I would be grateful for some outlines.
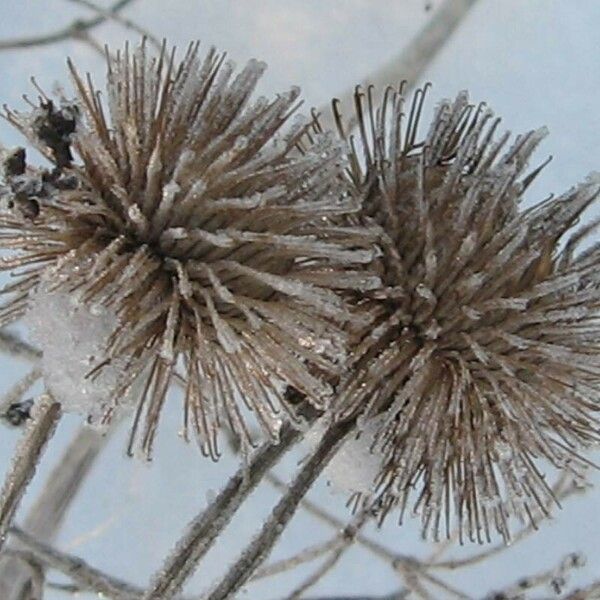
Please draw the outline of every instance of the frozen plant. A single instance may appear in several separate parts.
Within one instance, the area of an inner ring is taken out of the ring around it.
[[[0,350],[32,360],[32,368],[2,396],[0,418],[23,431],[0,496],[0,597],[4,600],[40,599],[51,588],[64,595],[92,593],[117,600],[189,599],[185,585],[228,527],[255,500],[270,511],[247,546],[238,537],[226,550],[240,554],[201,595],[206,600],[229,600],[260,580],[322,560],[313,571],[291,591],[271,584],[268,597],[303,598],[357,544],[398,577],[398,590],[363,600],[482,598],[481,591],[454,588],[447,572],[485,561],[531,533],[558,503],[583,489],[587,450],[598,438],[600,249],[590,241],[598,222],[579,227],[579,219],[599,194],[597,175],[562,196],[524,211],[521,201],[541,168],[528,166],[543,129],[514,139],[498,134],[499,122],[485,106],[472,107],[465,93],[439,104],[425,132],[425,89],[410,99],[404,87],[387,89],[381,102],[360,88],[311,121],[292,116],[300,102],[297,88],[270,99],[252,97],[265,65],[253,59],[240,72],[213,49],[204,54],[192,43],[182,59],[150,35],[137,49],[102,53],[108,69],[106,94],[69,62],[74,92],[39,97],[24,114],[6,108],[5,117],[50,161],[50,169],[34,166],[24,148],[1,151],[0,245],[4,270],[12,274],[0,312],[0,326],[23,321],[39,351],[10,330],[0,329]],[[196,437],[203,453],[217,460],[225,436],[241,467],[218,492],[199,490],[204,505],[147,582],[119,580],[55,546],[54,539],[71,501],[121,414],[134,412],[129,448],[151,456],[159,418],[181,397],[184,438]],[[546,570],[505,582],[486,598],[588,600],[599,597],[600,581],[571,590],[570,574],[585,562],[573,553]],[[412,84],[474,0],[446,0],[395,64]],[[27,516],[18,513],[20,502],[63,412],[79,413],[91,425],[80,429]],[[109,18],[138,33],[141,28],[119,12],[133,0],[117,0],[106,10],[87,0],[69,0],[96,13],[55,35],[14,41],[18,48],[57,38],[79,40],[99,50],[90,30]],[[409,511],[420,517],[425,538],[447,537],[429,557],[406,555],[407,528],[395,535],[399,549],[388,547],[365,526],[403,517]],[[290,556],[267,558],[297,511],[306,511],[332,530],[330,535]],[[354,513],[345,520],[306,496],[320,475],[349,496]],[[290,447],[300,440],[305,451],[290,482],[273,473]],[[443,556],[458,541],[492,542],[497,533],[501,541],[455,559]],[[281,493],[272,509],[255,489],[266,482]],[[383,85],[399,78],[387,66],[371,77]],[[33,400],[26,393],[43,378],[43,392]],[[52,571],[60,571],[69,582],[53,582]],[[351,600],[337,594],[325,600]]]
[[[600,177],[596,174],[564,194],[523,210],[522,197],[542,167],[527,171],[530,156],[546,132],[538,129],[517,137],[511,144],[507,133],[494,137],[500,122],[485,105],[473,106],[463,92],[453,102],[441,101],[423,140],[417,135],[427,89],[417,90],[407,108],[404,93],[388,88],[380,105],[374,105],[371,92],[356,91],[358,137],[349,137],[340,114],[336,113],[339,134],[348,141],[349,177],[363,197],[363,222],[381,225],[383,254],[377,265],[385,287],[359,296],[357,304],[376,316],[354,345],[344,383],[339,387],[334,410],[339,421],[358,414],[359,425],[381,420],[371,449],[384,463],[376,482],[381,518],[397,507],[400,523],[407,509],[421,514],[424,536],[458,531],[459,540],[490,541],[494,529],[508,542],[512,516],[535,523],[534,515],[556,500],[545,474],[549,467],[583,478],[588,462],[581,453],[599,440],[600,380],[600,244],[590,243],[599,221],[577,227],[580,216],[600,194]]]
[[[247,423],[249,416],[274,444],[284,422],[301,420],[285,393],[289,385],[310,405],[323,410],[330,392],[327,381],[340,374],[344,350],[343,324],[352,317],[338,290],[377,287],[379,278],[364,271],[377,252],[373,230],[352,226],[349,218],[360,206],[343,182],[340,150],[328,135],[319,136],[310,152],[301,153],[296,146],[308,126],[298,122],[279,137],[280,130],[297,107],[297,88],[271,99],[250,97],[266,65],[254,60],[234,77],[234,65],[213,49],[201,57],[198,44],[192,44],[181,62],[163,45],[157,57],[150,56],[144,43],[136,50],[107,55],[107,105],[89,79],[86,84],[70,62],[76,100],[41,98],[41,104],[26,114],[8,110],[6,116],[54,166],[50,171],[27,166],[23,149],[17,149],[4,158],[6,211],[0,216],[2,246],[15,252],[0,265],[17,278],[2,290],[9,298],[0,309],[0,320],[5,325],[33,310],[30,319],[40,331],[47,304],[62,298],[114,316],[91,353],[82,330],[79,350],[74,344],[71,351],[90,359],[86,369],[79,364],[67,377],[83,395],[75,403],[78,412],[87,412],[89,419],[107,423],[137,380],[136,406],[130,448],[140,428],[142,450],[150,457],[157,423],[170,385],[178,369],[185,383],[184,432],[193,427],[203,453],[218,458],[217,431],[225,421],[239,439],[244,453],[256,445]],[[89,329],[80,309],[62,313],[74,328]],[[37,338],[46,357],[55,355],[56,338],[41,333]],[[116,383],[101,399],[87,388],[109,378]],[[50,376],[50,390],[65,391],[56,381],[66,375],[61,368]],[[57,394],[65,410],[73,407],[69,395]]]

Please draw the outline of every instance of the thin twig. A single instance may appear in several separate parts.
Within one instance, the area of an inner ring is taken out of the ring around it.
[[[323,596],[307,598],[304,600],[403,600],[407,598],[410,590],[399,590],[394,593],[382,596],[335,596]]]
[[[40,359],[42,355],[41,351],[21,338],[18,334],[4,329],[5,330],[0,330],[0,351],[10,355],[16,358],[21,358],[30,361],[36,361]]]
[[[427,599],[431,597],[418,581],[418,577],[422,577],[431,585],[440,589],[457,598],[468,598],[463,594],[427,571],[429,565],[411,556],[398,553],[393,551],[382,544],[358,532],[355,541],[389,566],[402,577],[403,583],[422,599]],[[304,498],[301,502],[302,507],[311,514],[337,530],[344,527],[344,522],[315,503],[308,498]],[[272,472],[265,477],[276,489],[287,490],[287,485]]]
[[[193,572],[201,559],[212,546],[219,535],[228,524],[237,510],[262,479],[267,472],[300,437],[300,433],[287,426],[283,431],[278,445],[265,445],[252,460],[249,465],[241,467],[209,506],[187,526],[186,531],[166,560],[163,566],[152,578],[150,588],[145,596],[147,600],[166,600],[174,596]]]
[[[15,513],[27,487],[33,476],[47,443],[54,433],[61,415],[60,404],[48,395],[45,394],[38,399],[33,408],[31,418],[27,424],[14,456],[12,464],[6,477],[0,498],[0,549],[4,543],[7,531],[12,524]]]
[[[405,560],[413,564],[415,560],[411,557],[398,554],[379,543],[364,535],[359,533],[356,537],[356,542],[385,562],[390,565],[397,561]],[[306,511],[336,530],[342,529],[345,525],[344,521],[329,512],[305,496],[301,501],[301,505]],[[278,476],[271,472],[266,475],[265,479],[278,490],[287,491],[288,487]]]
[[[11,416],[7,414],[11,406],[22,401],[24,395],[32,386],[37,381],[42,377],[42,371],[37,366],[29,371],[20,379],[8,389],[5,393],[0,396],[0,418],[6,418]]]
[[[24,530],[41,542],[49,543],[53,540],[61,525],[70,506],[84,482],[102,448],[106,445],[107,437],[88,427],[82,427],[76,434],[70,444],[66,447],[56,465],[49,474],[42,490],[29,512],[23,524]],[[22,598],[29,585],[31,572],[23,562],[13,558],[3,557],[0,561],[0,597],[4,600],[16,600]],[[15,548],[19,547],[17,542]]]
[[[314,561],[320,557],[337,549],[340,545],[340,536],[337,535],[324,542],[316,544],[306,548],[290,557],[276,561],[257,569],[252,578],[253,581],[277,575],[295,568],[303,564]]]
[[[157,38],[145,29],[141,27],[134,21],[113,10],[108,10],[88,0],[67,0],[70,2],[87,8],[94,11],[97,15],[101,15],[107,20],[112,20],[125,28],[133,31],[146,38],[154,45],[157,50],[161,50],[161,43]]]
[[[348,434],[352,431],[355,425],[353,421],[348,420],[333,425],[325,433],[316,449],[310,456],[288,489],[287,493],[282,497],[263,526],[260,533],[246,548],[217,585],[207,596],[207,600],[225,600],[232,597],[251,577],[269,555],[271,551],[295,513],[301,500],[338,450]]]
[[[98,14],[94,17],[86,20],[78,19],[75,20],[65,27],[48,34],[44,34],[36,36],[14,38],[6,40],[0,40],[0,51],[7,50],[30,48],[48,45],[75,38],[83,32],[90,30],[101,24],[107,20],[110,13],[117,13],[122,10],[134,0],[118,0],[105,12],[108,14]]]
[[[477,0],[446,0],[425,26],[409,44],[406,48],[375,72],[364,78],[360,85],[365,88],[371,85],[382,93],[388,85],[405,81],[405,91],[409,90],[415,86],[428,66],[451,36]],[[349,115],[354,113],[354,95],[355,87],[339,95],[339,109],[341,114]],[[335,126],[329,104],[319,107],[320,121],[324,129],[334,129]]]
[[[57,570],[66,575],[77,585],[84,589],[105,595],[114,600],[137,600],[143,592],[140,588],[109,575],[91,566],[78,557],[58,550],[37,540],[19,528],[12,528],[10,532],[31,555],[37,561],[42,563],[46,566]]]
[[[290,593],[287,600],[299,600],[303,595],[307,591],[315,585],[328,573],[332,570],[339,561],[345,552],[351,547],[355,540],[358,533],[373,515],[373,512],[367,508],[359,513],[337,536],[338,545],[333,551],[314,572]]]

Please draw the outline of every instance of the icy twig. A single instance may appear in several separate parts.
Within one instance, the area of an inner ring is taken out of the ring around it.
[[[470,556],[460,559],[450,559],[442,561],[428,561],[427,567],[433,569],[447,569],[452,570],[472,565],[483,561],[506,550],[509,547],[504,543],[498,543]],[[574,485],[572,481],[568,481],[566,477],[562,476],[555,484],[552,489],[554,495],[558,501],[564,500],[568,497],[577,493],[581,493],[585,489]],[[513,536],[512,541],[513,545],[535,532],[539,527],[539,519],[547,518],[541,510],[535,512],[536,526],[530,524],[520,530]],[[546,508],[550,508],[550,503],[548,503]]]
[[[561,560],[559,564],[552,568],[525,577],[521,577],[515,582],[508,585],[485,596],[485,598],[525,598],[528,592],[544,587],[547,587],[553,590],[555,596],[561,595],[568,584],[568,579],[572,571],[584,565],[584,560],[580,555],[575,553],[567,556]],[[582,594],[582,589],[577,592],[573,592],[569,597],[579,600],[591,600],[592,596]],[[587,589],[594,589],[592,583],[592,587]]]
[[[41,351],[21,338],[18,334],[5,330],[0,330],[0,352],[8,354],[16,358],[21,358],[30,361],[38,361],[41,357]]]
[[[71,442],[65,449],[56,466],[52,469],[42,490],[28,514],[23,524],[23,528],[41,542],[51,542],[60,527],[68,509],[84,482],[102,448],[106,445],[107,437],[88,427],[82,427],[76,434]],[[21,561],[4,556],[0,561],[0,596],[5,600],[16,600],[22,597],[28,587],[31,576],[30,570]],[[10,545],[19,548],[18,542]]]
[[[35,472],[36,468],[48,441],[52,437],[61,415],[60,404],[48,395],[39,397],[32,410],[31,418],[26,427],[13,458],[12,464],[6,477],[0,498],[0,547],[3,546],[8,528],[11,526],[14,515],[29,483]]]
[[[188,525],[184,534],[166,560],[163,566],[152,578],[150,588],[145,596],[147,600],[160,600],[172,598],[180,589],[195,569],[202,557],[206,554],[220,534],[228,524],[237,510],[262,479],[266,473],[300,437],[300,433],[287,426],[282,431],[279,445],[264,445],[248,465],[242,466],[208,507]]]
[[[256,570],[269,555],[271,551],[295,513],[301,500],[338,450],[348,434],[352,431],[355,425],[351,419],[333,425],[325,433],[316,449],[311,454],[298,474],[276,506],[264,524],[259,534],[246,548],[217,585],[207,596],[207,600],[225,600],[232,597],[252,576]]]
[[[416,85],[426,69],[462,21],[477,0],[446,0],[416,37],[399,54],[383,65],[380,69],[364,78],[360,86],[366,89],[371,85],[377,90],[382,91],[391,84],[406,81],[405,90],[410,90]],[[349,115],[354,113],[354,95],[355,87],[340,94],[338,101],[339,110],[341,115]],[[318,111],[321,123],[325,129],[331,129],[335,126],[328,104],[321,107]]]
[[[103,14],[99,14],[94,17],[86,20],[76,19],[66,26],[53,32],[36,36],[15,38],[4,40],[0,40],[0,51],[20,49],[36,47],[48,45],[72,39],[80,39],[83,32],[87,32],[106,21],[108,17]],[[118,13],[134,0],[117,0],[106,12],[107,14]]]
[[[452,596],[458,598],[467,598],[460,591],[450,586],[427,571],[429,565],[425,562],[420,561],[413,556],[397,553],[378,542],[358,532],[355,539],[356,543],[360,545],[381,560],[398,573],[406,587],[423,599],[431,598],[420,582],[419,577],[423,578],[431,585],[448,593]],[[303,498],[301,502],[302,508],[331,527],[338,530],[344,528],[344,522],[315,503],[308,498]],[[287,485],[272,472],[266,476],[266,480],[270,482],[276,489],[287,490]]]
[[[305,600],[403,600],[408,598],[409,590],[398,590],[398,591],[382,596],[364,596],[366,595],[358,596],[323,596],[306,598]]]
[[[331,553],[315,571],[290,593],[289,600],[299,600],[304,594],[308,590],[318,583],[322,578],[334,568],[344,554],[352,545],[355,541],[357,534],[373,515],[373,512],[367,508],[359,513],[337,536],[337,546]]]
[[[11,421],[10,407],[21,402],[25,394],[31,387],[42,375],[41,369],[36,367],[31,370],[24,376],[20,379],[3,394],[0,397],[0,417],[8,421],[12,424],[18,424]]]
[[[47,567],[55,569],[68,576],[76,585],[82,589],[105,595],[114,600],[133,600],[139,598],[142,592],[140,588],[104,573],[89,565],[78,557],[60,551],[39,541],[21,529],[13,528],[9,531],[20,543],[26,552],[30,553],[31,560],[26,561],[29,563],[34,562],[42,563]]]
[[[322,556],[338,549],[340,545],[340,541],[339,534],[324,542],[318,543],[306,548],[290,557],[273,562],[257,570],[254,574],[251,580],[254,581],[265,578],[274,576],[293,569],[301,565],[315,560]]]
[[[159,50],[161,49],[161,45],[158,39],[149,32],[140,26],[134,21],[113,10],[108,10],[89,0],[67,0],[70,2],[87,8],[94,11],[98,15],[102,16],[107,20],[111,20],[125,28],[135,32],[146,38]]]

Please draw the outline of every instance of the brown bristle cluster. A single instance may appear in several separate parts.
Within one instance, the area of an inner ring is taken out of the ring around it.
[[[312,406],[324,408],[330,391],[324,380],[339,375],[345,344],[344,324],[351,316],[338,291],[344,289],[369,289],[379,285],[378,278],[364,271],[376,253],[374,232],[347,221],[360,206],[341,176],[341,151],[330,135],[318,136],[310,152],[298,152],[297,142],[307,127],[300,122],[279,133],[297,106],[297,88],[271,99],[249,99],[266,66],[253,60],[234,77],[234,66],[212,50],[202,58],[195,43],[180,62],[164,47],[158,57],[151,57],[145,46],[108,57],[107,99],[69,63],[77,99],[55,102],[43,96],[30,114],[7,111],[5,116],[55,165],[51,172],[26,166],[23,151],[16,151],[4,161],[5,196],[9,197],[8,208],[0,217],[0,244],[17,252],[3,259],[3,270],[15,270],[16,281],[3,290],[10,297],[0,310],[2,325],[23,316],[42,280],[45,292],[67,292],[82,303],[110,309],[117,322],[103,354],[90,369],[90,377],[116,359],[127,364],[116,394],[106,400],[102,418],[109,420],[122,395],[135,381],[142,382],[132,434],[140,433],[142,447],[149,455],[166,394],[175,376],[184,384],[185,433],[193,425],[204,453],[218,457],[217,430],[226,422],[239,438],[244,451],[255,444],[246,421],[251,417],[269,439],[276,440],[282,424],[296,417],[285,397],[286,387],[299,391]]]
[[[576,228],[580,216],[599,194],[600,180],[594,177],[560,197],[549,199],[525,210],[520,205],[522,195],[539,170],[526,174],[527,163],[545,131],[534,131],[518,137],[508,148],[509,134],[495,137],[499,122],[485,106],[471,107],[465,94],[439,105],[424,140],[417,133],[426,90],[419,90],[405,111],[403,93],[388,89],[381,104],[375,107],[371,93],[356,92],[357,136],[350,136],[336,112],[339,133],[348,145],[350,179],[363,197],[364,222],[375,221],[383,229],[380,271],[386,288],[361,299],[361,305],[376,317],[354,347],[347,377],[334,408],[339,419],[358,413],[363,422],[386,415],[371,451],[381,454],[384,466],[376,478],[376,494],[383,518],[393,509],[414,511],[421,516],[424,535],[437,538],[442,531],[481,542],[490,539],[495,530],[508,541],[512,516],[533,521],[555,500],[545,473],[548,467],[578,475],[587,463],[578,452],[599,439],[600,377],[600,244],[587,243],[599,222]]]

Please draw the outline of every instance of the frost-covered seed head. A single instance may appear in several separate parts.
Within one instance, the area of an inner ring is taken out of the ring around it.
[[[250,413],[266,435],[276,441],[281,424],[296,417],[284,394],[287,385],[303,394],[316,408],[325,406],[329,392],[323,378],[338,374],[345,344],[343,324],[351,316],[336,290],[375,287],[379,279],[362,271],[375,254],[373,231],[349,226],[347,219],[359,206],[340,176],[340,149],[330,136],[319,136],[313,149],[305,153],[296,146],[305,129],[301,124],[279,133],[297,105],[297,88],[271,99],[249,99],[266,65],[253,60],[235,76],[233,65],[211,49],[204,58],[193,43],[180,63],[166,48],[154,59],[144,46],[109,58],[106,103],[98,90],[69,63],[76,93],[75,101],[42,99],[30,114],[7,111],[6,117],[55,165],[51,171],[26,167],[21,150],[4,157],[6,211],[0,218],[1,247],[18,251],[2,261],[4,270],[16,269],[16,279],[3,290],[11,297],[0,310],[2,325],[23,316],[43,279],[43,294],[68,294],[86,306],[114,314],[115,327],[86,377],[95,378],[109,365],[121,365],[117,390],[90,413],[106,421],[134,381],[142,382],[131,439],[140,430],[142,449],[150,453],[158,419],[171,381],[177,377],[184,385],[184,425],[196,429],[203,452],[218,457],[216,431],[227,421],[246,451],[253,443],[246,423]]]
[[[524,192],[539,170],[526,174],[526,165],[545,131],[534,131],[518,137],[508,148],[509,134],[494,138],[499,122],[485,106],[472,107],[463,92],[454,102],[441,102],[424,140],[416,137],[425,91],[420,89],[405,112],[403,95],[389,89],[380,107],[359,90],[356,96],[359,134],[350,138],[337,114],[341,136],[348,142],[351,180],[364,196],[363,216],[378,223],[384,231],[380,271],[386,289],[361,300],[363,308],[372,312],[376,320],[360,337],[335,408],[338,418],[360,413],[362,422],[386,414],[372,449],[383,457],[384,465],[376,481],[383,517],[397,507],[401,522],[406,508],[421,515],[424,536],[458,530],[461,539],[489,540],[494,530],[509,540],[509,520],[513,516],[529,520],[547,512],[554,495],[543,472],[549,467],[577,474],[587,465],[578,452],[599,439],[600,394],[600,243],[585,244],[599,223],[575,227],[581,215],[600,193],[600,179],[594,177],[563,195],[524,209],[519,205]]]

